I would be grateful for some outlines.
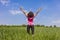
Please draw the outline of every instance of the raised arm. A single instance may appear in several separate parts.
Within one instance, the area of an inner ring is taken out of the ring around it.
[[[34,15],[34,16],[38,16],[37,15],[42,9],[43,8],[39,8]]]
[[[20,9],[25,15],[26,16],[27,16],[26,13],[27,13],[21,6]]]

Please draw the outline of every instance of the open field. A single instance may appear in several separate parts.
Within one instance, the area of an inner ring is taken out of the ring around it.
[[[0,27],[0,40],[60,40],[60,28],[56,27],[57,28],[50,27],[52,28],[48,27],[49,28],[43,27],[35,27],[35,34],[33,36],[32,34],[28,35],[26,31],[26,27]]]

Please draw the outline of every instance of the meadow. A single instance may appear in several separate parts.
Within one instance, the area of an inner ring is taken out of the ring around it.
[[[53,28],[55,27],[36,27],[35,25],[35,31],[34,35],[30,34],[31,35],[27,34],[26,29],[26,27],[19,27],[15,26],[14,28],[14,26],[6,27],[2,26],[4,27],[0,26],[0,40],[60,40],[60,28],[58,27]]]

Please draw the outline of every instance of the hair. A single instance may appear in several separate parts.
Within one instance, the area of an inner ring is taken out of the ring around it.
[[[28,13],[28,17],[34,17],[34,13],[31,11]]]

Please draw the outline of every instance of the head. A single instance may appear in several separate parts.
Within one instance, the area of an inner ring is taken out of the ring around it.
[[[31,11],[28,13],[28,17],[34,17],[34,13]]]

